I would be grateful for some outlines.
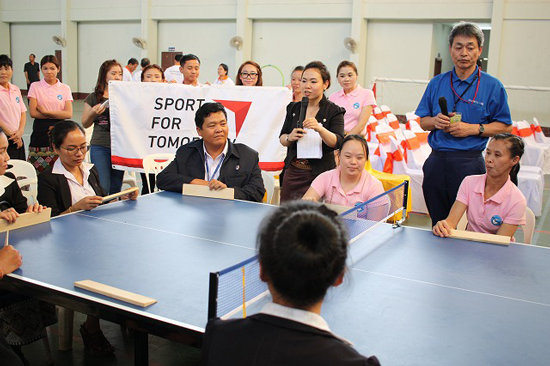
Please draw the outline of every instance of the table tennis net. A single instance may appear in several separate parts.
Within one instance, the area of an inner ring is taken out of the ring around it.
[[[269,294],[267,286],[259,277],[259,264],[257,255],[242,262],[218,272],[210,273],[210,282],[208,319],[218,317],[225,319],[235,317],[246,317],[246,309]],[[340,216],[346,225],[351,243],[367,232],[375,226],[388,220],[393,222],[402,221],[406,211],[406,202],[407,184],[403,183],[382,194],[360,204],[340,214]]]

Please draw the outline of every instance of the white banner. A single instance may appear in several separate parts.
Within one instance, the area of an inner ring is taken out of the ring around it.
[[[224,105],[228,116],[229,140],[245,144],[259,152],[260,166],[263,170],[282,170],[286,149],[279,143],[279,135],[286,113],[286,107],[292,100],[291,90],[284,87],[233,87],[213,86],[193,87],[184,85],[161,83],[135,83],[111,81],[109,85],[109,96],[111,131],[111,152],[113,166],[118,169],[142,171],[142,159],[147,155],[157,153],[175,153],[179,147],[199,137],[196,131],[194,119],[196,110],[204,103],[215,101]]]

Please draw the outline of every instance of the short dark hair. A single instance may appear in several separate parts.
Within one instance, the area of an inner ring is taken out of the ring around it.
[[[200,66],[201,63],[200,60],[197,55],[191,54],[185,54],[187,55],[182,55],[182,56],[179,62],[181,63],[179,64],[183,67],[186,62],[190,60],[197,60]]]
[[[5,54],[1,54],[0,57],[0,67],[8,67],[12,69],[13,69],[13,62],[9,56]]]
[[[525,147],[525,143],[521,137],[514,135],[510,133],[501,133],[495,135],[491,138],[489,142],[496,140],[506,141],[510,143],[508,147],[510,154],[511,158],[518,156],[520,159],[524,153]],[[518,160],[518,163],[511,168],[510,175],[510,179],[517,187],[518,183],[518,175],[520,168],[520,164]]]
[[[347,135],[342,141],[340,145],[339,150],[341,151],[346,143],[350,141],[359,141],[363,147],[366,157],[367,161],[369,158],[369,151],[367,142],[363,136],[356,134],[350,134],[352,135]]]
[[[335,212],[318,203],[303,201],[293,201],[280,207],[264,220],[257,238],[259,258],[263,273],[272,286],[283,299],[295,307],[303,309],[307,308],[323,299],[327,291],[345,271],[348,248],[348,236],[344,225]]]
[[[357,75],[358,73],[357,66],[352,62],[347,60],[343,60],[345,61],[340,62],[337,68],[337,75],[342,67],[350,67],[354,70]]]
[[[197,111],[195,115],[195,121],[196,127],[202,129],[203,124],[205,119],[213,113],[223,112],[227,120],[227,113],[224,107],[221,103],[215,102],[211,102],[202,104],[200,108]]]
[[[142,58],[140,64],[142,68],[148,67],[147,66],[151,63],[149,59],[147,58]]]
[[[134,65],[139,63],[137,59],[135,58],[130,58],[128,61],[127,65]]]
[[[40,68],[42,68],[45,64],[49,63],[53,63],[57,68],[59,71],[60,69],[60,65],[59,61],[56,56],[52,55],[46,55],[41,59],[40,64]]]
[[[451,31],[449,35],[449,46],[452,47],[455,37],[458,36],[475,37],[478,43],[478,48],[483,47],[484,41],[484,36],[483,32],[479,26],[475,23],[462,21],[454,26]]]
[[[178,62],[179,63],[183,55],[181,54],[176,54],[174,58],[174,60]]]
[[[330,88],[331,84],[331,78],[330,73],[328,69],[325,64],[320,61],[313,61],[309,63],[304,67],[304,72],[309,69],[317,69],[322,77],[323,83],[328,81],[328,87],[326,88]]]
[[[69,133],[75,130],[80,130],[85,137],[86,134],[84,128],[79,124],[71,120],[62,120],[58,122],[50,132],[50,143],[52,147],[59,149],[63,143],[65,139]]]
[[[34,56],[32,57],[36,58],[36,55],[32,53],[28,56]]]
[[[297,66],[293,69],[293,70],[291,74],[297,71],[302,71],[304,70],[304,66],[299,65]]]
[[[227,75],[228,71],[228,66],[226,64],[222,63],[219,65],[219,66],[223,68]]]

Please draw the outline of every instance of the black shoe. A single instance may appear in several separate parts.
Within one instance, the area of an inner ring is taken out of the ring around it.
[[[89,333],[83,323],[80,328],[80,332],[82,337],[85,348],[91,351],[94,355],[103,356],[108,356],[113,354],[116,349],[105,337],[102,331],[100,330],[94,333]]]

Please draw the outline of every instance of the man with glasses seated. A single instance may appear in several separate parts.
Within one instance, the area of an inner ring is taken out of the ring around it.
[[[262,71],[260,65],[253,61],[250,60],[245,62],[239,67],[236,79],[236,85],[245,86],[263,86]]]
[[[73,121],[59,121],[51,131],[50,138],[52,147],[59,157],[53,166],[41,173],[38,177],[38,201],[45,206],[52,208],[52,216],[83,210],[90,210],[102,204],[102,196],[106,195],[99,182],[99,173],[93,164],[84,162],[85,155],[89,148],[86,141],[85,133],[82,126]],[[137,199],[137,191],[128,196],[132,199]]]

